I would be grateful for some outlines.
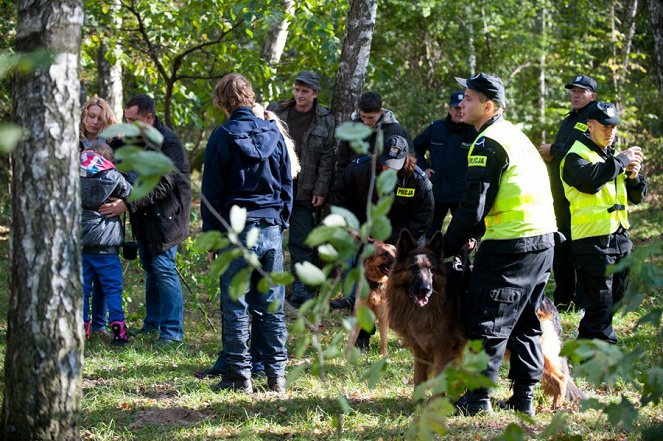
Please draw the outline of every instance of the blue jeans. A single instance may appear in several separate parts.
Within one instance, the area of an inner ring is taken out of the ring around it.
[[[230,298],[229,289],[233,277],[248,264],[241,258],[233,261],[220,280],[220,295],[222,319],[222,349],[215,366],[227,380],[242,380],[251,378],[251,364],[263,364],[267,378],[284,376],[287,359],[286,341],[287,333],[284,311],[285,289],[280,285],[272,285],[265,295],[256,288],[261,277],[257,271],[253,271],[250,276],[250,283],[242,297],[235,301]],[[247,231],[252,227],[258,227],[260,231],[258,239],[251,249],[258,257],[265,272],[283,271],[282,237],[280,226],[269,225],[264,221],[247,221],[246,229],[238,236],[244,244]],[[253,347],[249,351],[249,341]],[[273,302],[276,307],[269,307]]]
[[[141,264],[146,274],[145,284],[146,290],[146,314],[142,330],[148,332],[158,330],[162,339],[181,341],[183,337],[183,297],[182,290],[175,264],[175,258],[177,250],[177,245],[161,253],[154,253],[139,242],[139,253]]]
[[[95,273],[92,280],[92,300],[91,304],[92,308],[91,317],[91,332],[100,331],[106,329],[107,317],[107,308],[103,293],[103,290],[101,286],[101,282]],[[89,301],[88,297],[83,300]],[[87,306],[85,311],[88,311]]]
[[[103,311],[107,305],[109,313],[109,321],[120,321],[124,320],[124,311],[122,307],[122,267],[118,254],[96,254],[82,253],[83,268],[84,322],[90,321],[90,298],[92,295],[93,315],[94,313],[95,302],[104,306]],[[93,328],[93,330],[103,329],[105,326],[105,318],[104,316],[101,327]]]

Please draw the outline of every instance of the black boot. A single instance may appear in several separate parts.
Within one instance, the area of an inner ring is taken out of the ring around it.
[[[535,413],[533,405],[533,401],[536,383],[529,383],[515,382],[513,386],[513,394],[507,401],[499,402],[498,406],[503,409],[514,410],[518,411],[530,416],[534,416]]]
[[[483,413],[487,415],[492,415],[493,411],[489,396],[489,392],[488,389],[478,389],[474,391],[467,392],[453,404],[456,409],[456,415],[473,416],[480,413]]]

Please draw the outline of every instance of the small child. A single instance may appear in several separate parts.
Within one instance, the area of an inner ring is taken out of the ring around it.
[[[131,191],[131,186],[123,176],[115,168],[112,149],[104,143],[96,142],[88,147],[81,153],[79,172],[81,183],[82,218],[81,222],[82,228],[81,244],[82,248],[83,273],[84,317],[86,338],[90,337],[90,319],[89,312],[93,280],[99,283],[109,314],[114,344],[124,344],[129,341],[122,302],[122,268],[118,253],[124,241],[123,226],[119,216],[106,217],[97,212],[98,208],[110,198],[126,198]]]

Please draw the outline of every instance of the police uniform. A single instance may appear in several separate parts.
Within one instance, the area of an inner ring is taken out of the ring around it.
[[[579,325],[579,338],[597,338],[614,344],[617,340],[612,324],[613,306],[623,298],[628,282],[628,268],[606,275],[607,267],[618,263],[631,253],[632,245],[627,233],[629,226],[627,211],[628,203],[639,204],[647,194],[647,181],[640,173],[634,178],[627,177],[625,173],[629,160],[624,153],[616,154],[611,146],[604,149],[594,143],[588,135],[575,142],[562,161],[561,172],[566,198],[570,201],[571,223],[571,234],[573,238],[573,250],[577,268],[577,276],[586,297],[584,315]],[[606,110],[616,116],[616,110]],[[593,103],[593,109],[598,108],[598,103]]]
[[[569,203],[566,198],[559,171],[561,162],[565,155],[576,140],[583,136],[587,129],[587,115],[592,103],[580,109],[574,109],[570,111],[562,122],[551,148],[552,159],[549,165],[549,171],[550,181],[558,229],[568,240],[555,244],[553,269],[556,286],[553,295],[556,306],[563,307],[567,306],[573,301],[580,306],[582,301],[581,287],[576,285],[575,270],[571,242]],[[582,87],[592,91],[596,91],[596,82],[592,78],[579,74],[575,79],[565,86],[568,90],[574,87]]]

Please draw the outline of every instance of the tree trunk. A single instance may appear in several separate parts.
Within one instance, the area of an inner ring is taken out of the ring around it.
[[[650,17],[655,43],[655,54],[656,70],[660,94],[660,98],[663,99],[663,3],[659,0],[649,0],[649,5]]]
[[[473,6],[471,2],[467,2],[465,6],[466,23],[467,35],[467,45],[466,45],[468,57],[468,66],[469,70],[465,73],[468,77],[472,76],[476,73],[476,53],[474,45],[474,33],[475,35],[473,18],[474,14],[473,10]]]
[[[105,99],[110,105],[118,120],[122,119],[123,109],[123,95],[122,72],[122,67],[118,59],[113,63],[109,62],[107,58],[107,53],[112,50],[114,45],[108,48],[105,36],[100,36],[100,42],[97,61],[98,71],[99,96]],[[111,5],[109,7],[111,24],[111,28],[106,31],[112,34],[120,34],[116,31],[122,28],[122,18],[120,13],[121,7],[118,0],[112,0]]]
[[[262,57],[269,65],[275,65],[279,63],[287,40],[288,30],[290,22],[290,17],[294,10],[294,0],[282,0],[282,4],[284,8],[284,14],[282,19],[272,24],[270,28],[263,48]]]
[[[21,53],[44,49],[55,56],[52,65],[44,69],[15,76],[13,98],[16,121],[24,128],[26,136],[12,153],[12,221],[9,247],[10,265],[7,346],[5,361],[5,390],[2,414],[2,439],[79,440],[77,418],[80,408],[81,391],[80,385],[83,339],[83,326],[81,318],[80,246],[79,235],[81,214],[78,177],[79,55],[83,17],[83,0],[18,0],[17,5],[18,12],[16,47]]]
[[[363,88],[370,55],[372,36],[376,20],[377,6],[377,0],[350,0],[348,10],[348,16],[344,41],[335,84],[332,105],[332,109],[335,114],[337,124],[350,119]]]

